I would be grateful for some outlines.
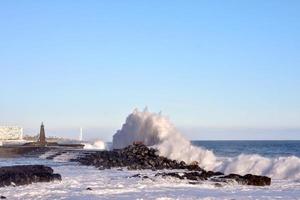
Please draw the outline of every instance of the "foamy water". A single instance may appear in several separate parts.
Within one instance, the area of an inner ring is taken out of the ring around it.
[[[194,199],[299,199],[300,195],[300,183],[288,180],[274,180],[271,186],[266,187],[244,186],[234,184],[225,185],[222,187],[216,187],[213,183],[205,182],[203,184],[193,185],[189,184],[187,180],[180,180],[171,178],[165,179],[158,177],[154,177],[155,172],[146,170],[144,171],[119,171],[118,169],[104,170],[98,170],[93,167],[80,166],[75,163],[65,163],[53,160],[46,160],[41,158],[31,159],[0,159],[0,166],[9,165],[16,163],[29,164],[36,164],[34,163],[44,164],[52,167],[56,173],[62,174],[62,181],[57,181],[49,183],[38,183],[25,186],[0,188],[0,195],[4,195],[9,199],[30,200],[35,199],[46,200],[61,199],[76,200],[83,199],[87,200],[102,199]],[[151,179],[127,178],[137,173],[141,173],[150,177]],[[86,190],[89,186],[92,190]]]
[[[107,149],[107,145],[105,144],[106,143],[100,140],[97,140],[91,144],[89,143],[84,143],[84,149],[92,149],[99,150],[103,150]]]

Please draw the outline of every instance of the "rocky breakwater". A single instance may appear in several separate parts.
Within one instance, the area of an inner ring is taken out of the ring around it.
[[[59,174],[55,174],[53,173],[53,169],[47,166],[41,165],[18,165],[14,166],[10,166],[0,167],[0,187],[9,186],[16,186],[25,185],[38,182],[48,182],[56,180],[61,180],[61,175]]]
[[[89,165],[94,166],[99,169],[122,168],[126,168],[129,170],[143,170],[148,169],[156,171],[165,169],[172,170],[172,172],[160,172],[155,175],[155,177],[172,177],[180,179],[185,179],[193,181],[205,181],[207,180],[215,182],[222,182],[226,183],[231,181],[235,181],[240,184],[249,185],[263,186],[271,184],[271,178],[263,176],[248,175],[242,176],[235,174],[225,175],[220,172],[207,171],[199,167],[197,163],[194,163],[189,165],[182,161],[181,162],[174,160],[169,159],[165,157],[159,156],[157,150],[146,146],[142,144],[133,144],[123,149],[119,149],[111,151],[101,151],[85,155],[79,158],[72,160],[80,163],[84,165]],[[132,177],[148,178],[140,174],[137,174]]]
[[[187,165],[184,161],[180,162],[163,157],[158,155],[156,149],[150,148],[142,144],[135,144],[127,147],[123,149],[117,149],[110,151],[99,151],[94,153],[88,154],[79,158],[73,160],[71,161],[76,161],[84,165],[91,165],[96,167],[100,169],[109,169],[115,167],[125,167],[129,170],[142,170],[149,169],[153,170],[172,169],[183,169],[199,171],[203,171],[204,170],[197,165]]]

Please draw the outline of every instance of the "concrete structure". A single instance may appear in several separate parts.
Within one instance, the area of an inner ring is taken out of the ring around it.
[[[0,126],[0,141],[13,140],[22,140],[23,138],[23,128],[16,126]]]

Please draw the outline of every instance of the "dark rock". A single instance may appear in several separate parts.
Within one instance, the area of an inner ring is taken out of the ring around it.
[[[137,178],[148,179],[149,177],[145,175],[137,174],[134,175],[128,178]]]
[[[56,180],[61,180],[61,175],[59,174],[55,174],[53,173],[53,169],[47,166],[41,165],[15,165],[17,166],[12,166],[0,167],[0,187],[9,186],[14,186],[25,185],[38,182],[48,182]]]
[[[223,185],[219,183],[215,183],[214,186],[217,187],[223,187]]]
[[[89,187],[85,189],[91,191],[93,189]]]
[[[170,172],[168,173],[164,172],[162,173],[158,173],[154,176],[170,177],[179,178],[180,179],[184,179],[184,177],[177,172]]]
[[[180,162],[173,160],[157,155],[157,150],[148,147],[144,145],[139,143],[135,143],[134,145],[131,145],[123,149],[116,149],[112,151],[101,151],[88,154],[71,161],[76,161],[84,165],[91,165],[96,167],[100,169],[121,168],[125,167],[129,170],[134,170],[149,169],[153,170],[172,169],[186,169],[192,171],[202,171],[204,170],[197,165],[188,165],[182,161]]]
[[[199,182],[195,182],[189,181],[191,182],[187,182],[192,185],[196,185],[200,183]]]
[[[141,177],[141,174],[136,174],[132,176],[130,177],[132,178]]]
[[[207,180],[208,177],[207,177],[205,173],[194,172],[190,172],[188,173],[184,173],[183,177],[186,179],[191,180],[197,181],[202,180]]]
[[[226,180],[234,180],[240,184],[246,185],[263,186],[267,186],[271,184],[271,178],[264,176],[260,176],[248,174],[244,176],[243,176],[236,174],[230,174],[225,176],[219,177],[219,179]]]
[[[264,176],[260,176],[248,174],[242,177],[247,180],[247,185],[263,186],[270,185],[271,185],[271,178]]]
[[[259,176],[248,174],[244,176],[239,175],[235,174],[231,174],[224,176],[222,173],[218,172],[210,172],[212,171],[205,172],[207,171],[200,172],[194,171],[196,172],[173,172],[165,173],[167,172],[162,173],[158,173],[154,176],[168,177],[172,177],[180,179],[185,179],[195,181],[201,181],[208,180],[216,182],[222,182],[235,181],[240,184],[244,185],[263,186],[270,185],[271,183],[271,179],[267,177],[263,176]]]
[[[207,180],[208,178],[206,173],[196,171],[194,172],[168,172],[158,173],[154,176],[171,177],[182,179],[186,179],[189,180],[198,181]]]
[[[4,196],[0,196],[0,199],[8,199]]]

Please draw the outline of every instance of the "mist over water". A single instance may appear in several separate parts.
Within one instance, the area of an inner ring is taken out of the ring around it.
[[[260,175],[266,175],[278,179],[287,179],[300,180],[300,158],[296,156],[289,156],[273,158],[264,157],[256,154],[243,154],[232,157],[218,157],[211,151],[204,148],[192,145],[190,141],[183,136],[167,118],[158,113],[151,113],[146,108],[143,112],[136,109],[127,118],[121,129],[117,131],[113,138],[113,148],[123,148],[138,140],[148,146],[153,146],[158,149],[160,155],[172,159],[189,163],[196,161],[198,162],[200,166],[207,170],[216,170],[221,171],[227,174],[232,173],[246,174],[249,173]]]

